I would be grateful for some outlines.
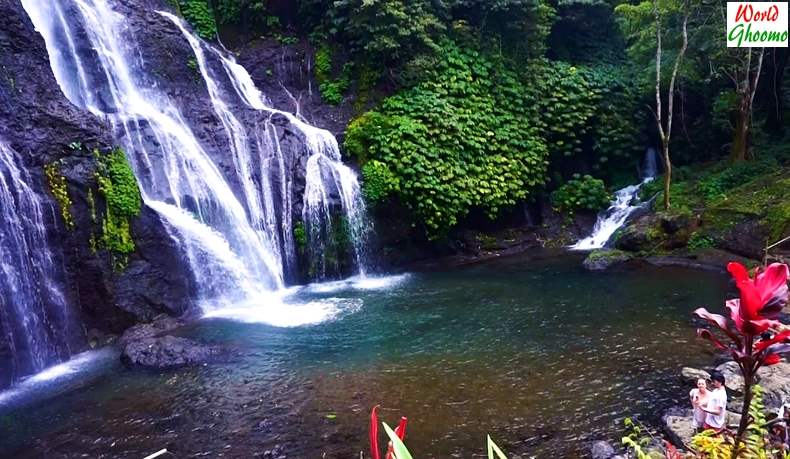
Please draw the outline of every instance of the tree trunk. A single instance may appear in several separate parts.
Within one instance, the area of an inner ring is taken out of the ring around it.
[[[734,161],[743,161],[747,159],[748,155],[749,114],[749,110],[744,106],[748,103],[744,100],[739,105],[739,109],[737,112],[737,116],[735,130],[733,140],[731,147],[731,159]]]
[[[672,167],[670,158],[669,147],[669,143],[665,142],[662,146],[662,153],[664,169],[664,197],[663,202],[664,210],[670,210],[670,187],[671,183]]]
[[[731,151],[731,159],[734,161],[741,161],[750,158],[750,144],[749,140],[752,121],[754,99],[759,81],[765,52],[765,48],[762,48],[759,56],[757,65],[753,76],[752,63],[752,49],[749,48],[748,55],[744,67],[744,76],[737,89],[738,105],[736,124]]]

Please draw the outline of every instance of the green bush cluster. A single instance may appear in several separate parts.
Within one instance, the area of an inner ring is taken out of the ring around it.
[[[206,0],[179,0],[179,8],[182,15],[187,22],[191,24],[197,34],[201,37],[208,40],[216,38],[217,34],[217,25],[215,20],[213,11]]]
[[[640,130],[642,123],[638,107],[639,98],[637,89],[628,76],[616,67],[608,65],[584,66],[574,66],[563,62],[542,60],[532,64],[532,73],[539,76],[536,81],[541,116],[537,118],[553,160],[557,161],[565,157],[576,163],[583,160],[598,170],[603,170],[605,164],[614,159],[620,160],[606,169],[615,169],[621,165],[628,167],[641,151]]]
[[[371,160],[362,166],[363,186],[363,194],[367,200],[374,203],[379,202],[398,191],[400,186],[398,177],[393,174],[385,163],[377,160]]]
[[[346,149],[360,159],[381,161],[400,181],[397,194],[424,224],[430,237],[438,237],[456,224],[473,207],[481,208],[492,219],[504,208],[527,196],[544,181],[547,164],[547,149],[536,126],[530,123],[536,116],[534,95],[520,76],[507,68],[503,59],[458,46],[449,41],[442,44],[442,59],[437,61],[422,83],[385,100],[378,110],[369,112],[353,122],[348,130],[344,144]]]
[[[353,68],[353,64],[349,62],[343,65],[339,78],[335,79],[332,78],[334,69],[331,48],[326,45],[319,47],[315,54],[315,71],[316,79],[319,84],[319,90],[323,101],[328,104],[333,105],[339,104],[343,98],[343,93],[350,87]]]
[[[749,182],[759,176],[775,171],[779,167],[775,160],[770,159],[760,161],[740,162],[730,165],[717,173],[713,173],[702,179],[697,184],[697,188],[701,195],[708,200],[724,197],[733,189],[739,186]]]
[[[698,250],[715,247],[715,242],[712,237],[698,231],[691,235],[688,241],[687,246],[690,250]]]
[[[68,193],[68,187],[65,178],[60,171],[60,160],[44,166],[44,172],[51,192],[53,196],[58,204],[63,221],[67,229],[72,230],[75,224],[71,211],[72,201]]]
[[[552,193],[552,201],[555,208],[562,213],[569,215],[573,215],[575,211],[582,210],[598,211],[608,207],[611,200],[611,195],[606,189],[604,182],[589,175],[577,176],[565,183]]]
[[[99,191],[106,203],[106,207],[101,226],[101,233],[99,237],[97,246],[110,252],[113,258],[113,264],[116,269],[123,269],[127,262],[127,255],[135,251],[135,244],[130,231],[131,219],[139,215],[142,205],[142,201],[135,177],[123,150],[118,147],[106,153],[102,153],[94,149],[94,154],[97,159],[97,169],[95,173]]]

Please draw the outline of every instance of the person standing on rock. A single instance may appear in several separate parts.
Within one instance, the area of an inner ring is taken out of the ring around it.
[[[727,397],[726,390],[724,386],[725,382],[724,376],[719,372],[713,372],[711,375],[712,384],[714,388],[710,393],[706,404],[702,404],[697,401],[694,405],[706,413],[704,424],[704,430],[711,429],[717,432],[721,432],[725,427],[726,415]]]
[[[707,405],[708,401],[711,396],[711,392],[708,390],[706,380],[700,377],[697,381],[696,388],[691,389],[689,394],[692,406],[693,406],[693,422],[695,430],[698,432],[703,431],[707,414],[701,407]]]

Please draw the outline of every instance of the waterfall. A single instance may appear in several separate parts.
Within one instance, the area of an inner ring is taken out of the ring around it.
[[[359,274],[365,275],[367,261],[366,248],[371,227],[366,217],[365,206],[356,174],[342,163],[339,147],[336,138],[328,131],[311,126],[297,116],[271,107],[253,82],[248,72],[230,56],[210,46],[190,32],[181,19],[169,13],[159,11],[162,15],[174,22],[188,41],[196,57],[201,74],[206,83],[214,108],[224,125],[229,137],[237,139],[243,137],[240,126],[228,109],[227,95],[221,93],[215,76],[207,64],[204,48],[208,49],[221,63],[237,96],[249,108],[285,117],[302,135],[308,155],[305,177],[306,183],[302,206],[302,220],[305,225],[310,259],[315,262],[315,275],[324,279],[328,273],[327,253],[334,249],[330,247],[334,233],[339,230],[345,232],[351,244],[354,264]],[[276,134],[270,122],[262,127],[253,126],[257,138],[263,137],[272,143],[274,166],[282,174],[274,179],[281,184],[280,195],[290,197],[292,182],[285,174],[286,167]],[[286,255],[293,254],[294,248],[290,220],[285,220],[291,215],[292,202],[282,202],[280,206],[283,218],[282,236],[285,241]],[[275,194],[271,186],[268,172],[264,170],[260,173],[264,179],[264,196],[271,196]],[[338,221],[332,208],[333,197],[337,195],[343,220]],[[235,156],[249,156],[244,152],[249,148],[241,142],[236,142]]]
[[[7,379],[14,380],[21,376],[39,371],[70,355],[69,341],[72,324],[64,295],[58,285],[62,283],[63,273],[49,247],[43,216],[44,211],[52,211],[51,206],[44,206],[37,195],[31,188],[31,180],[20,163],[16,152],[0,140],[0,329],[1,339],[10,349],[10,369],[3,368],[3,355],[0,356],[0,374],[0,382]]]
[[[112,8],[110,0],[65,0],[58,2],[22,0],[23,6],[46,43],[53,72],[64,94],[71,102],[108,121],[115,130],[117,141],[123,146],[139,184],[144,203],[158,213],[189,264],[196,281],[198,301],[206,311],[235,302],[264,297],[283,286],[297,266],[293,216],[300,211],[309,237],[308,250],[318,258],[323,241],[317,236],[336,220],[337,210],[344,214],[351,237],[355,264],[364,274],[365,246],[368,225],[356,175],[341,162],[337,141],[329,132],[314,127],[291,114],[271,108],[251,80],[249,74],[229,56],[193,35],[179,18],[165,12],[158,12],[175,24],[190,45],[210,100],[210,106],[222,132],[213,136],[214,146],[199,140],[174,101],[162,88],[157,76],[144,68],[146,51],[137,44],[127,17]],[[284,156],[274,116],[283,116],[300,135],[308,156],[304,202],[294,203],[294,162]],[[331,208],[338,201],[340,209]]]
[[[651,147],[646,150],[642,172],[643,179],[640,183],[627,186],[615,192],[614,198],[609,207],[598,215],[591,235],[580,240],[569,247],[573,250],[590,250],[604,247],[615,232],[625,224],[629,216],[636,210],[641,207],[638,196],[642,186],[654,179],[657,171],[656,156],[656,150]]]

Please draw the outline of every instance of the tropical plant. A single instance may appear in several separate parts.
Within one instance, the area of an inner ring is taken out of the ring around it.
[[[398,426],[395,430],[391,429],[386,423],[382,422],[382,424],[389,440],[385,459],[412,459],[412,455],[403,442],[405,436],[407,421],[407,417],[402,417]],[[370,418],[370,426],[369,435],[371,455],[372,459],[381,459],[378,438],[378,412],[379,405],[375,405],[371,411]],[[504,453],[491,438],[488,434],[486,440],[487,455],[488,459],[508,459]]]
[[[529,196],[545,179],[547,151],[536,126],[529,121],[536,119],[534,93],[518,74],[509,69],[501,58],[494,58],[447,41],[443,46],[443,59],[435,63],[426,82],[387,99],[376,111],[367,113],[351,124],[344,144],[347,150],[361,160],[376,160],[383,163],[397,178],[400,185],[396,193],[426,228],[428,235],[433,238],[440,237],[473,208],[481,209],[491,218],[497,217],[500,211]]]
[[[552,200],[555,207],[559,211],[568,215],[573,215],[575,211],[582,210],[598,211],[607,207],[611,200],[611,195],[607,192],[603,181],[595,178],[589,175],[579,177],[578,174],[575,178],[568,181],[552,193]]]
[[[731,262],[727,267],[740,292],[740,298],[728,300],[725,305],[729,311],[729,320],[722,315],[710,313],[704,308],[695,309],[694,314],[704,319],[729,338],[730,344],[725,344],[708,329],[697,329],[698,335],[711,341],[716,348],[727,351],[738,365],[744,379],[744,400],[740,424],[735,438],[732,458],[737,457],[750,419],[750,410],[757,371],[763,366],[779,363],[781,353],[790,351],[790,345],[783,343],[790,335],[790,329],[776,319],[788,300],[788,265],[774,263],[763,269],[757,269],[754,277],[750,277],[746,268],[739,263]],[[762,337],[765,332],[770,332],[774,335],[768,339]]]

